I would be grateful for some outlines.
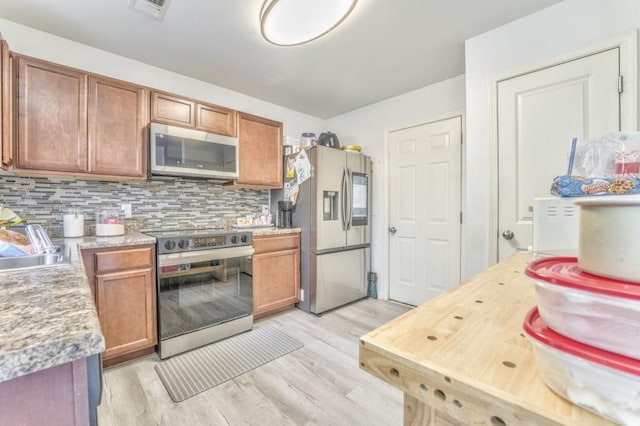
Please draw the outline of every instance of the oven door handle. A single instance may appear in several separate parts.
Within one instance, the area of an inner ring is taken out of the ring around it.
[[[158,266],[172,266],[187,263],[211,261],[250,256],[254,254],[255,249],[251,246],[243,246],[239,247],[234,247],[205,250],[158,255]]]

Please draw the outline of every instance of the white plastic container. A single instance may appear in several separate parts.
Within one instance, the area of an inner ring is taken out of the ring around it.
[[[125,231],[124,220],[124,213],[122,210],[114,209],[106,209],[96,212],[96,236],[112,236],[123,235]]]
[[[633,196],[621,196],[602,199],[579,200],[575,203],[580,206],[580,215],[578,257],[579,266],[585,271],[596,275],[640,283],[640,198]]]
[[[76,211],[69,211],[63,215],[63,237],[68,238],[82,237],[84,234],[84,215],[79,213]]]
[[[618,355],[574,341],[551,330],[541,319],[535,307],[526,317],[523,326],[526,336],[532,344],[537,363],[539,373],[544,382],[555,392],[572,402],[610,420],[623,425],[640,425],[640,361]]]
[[[562,257],[551,257],[537,260],[528,265],[525,274],[534,280],[539,312],[544,322],[556,332],[585,344],[640,360],[640,286],[628,282],[603,278],[583,272],[578,266],[576,258]]]

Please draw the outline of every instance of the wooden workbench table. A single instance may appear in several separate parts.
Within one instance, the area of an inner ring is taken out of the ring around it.
[[[526,253],[520,253],[479,274],[466,283],[414,309],[360,338],[360,368],[404,391],[404,425],[463,425],[472,424],[497,425],[612,425],[608,421],[567,401],[550,390],[538,375],[533,351],[522,330],[522,323],[526,313],[536,304],[534,285],[524,274],[524,268],[532,257]]]

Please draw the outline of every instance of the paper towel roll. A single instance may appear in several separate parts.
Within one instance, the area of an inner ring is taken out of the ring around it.
[[[84,234],[84,216],[81,214],[77,214],[73,213],[71,214],[65,214],[63,217],[63,234],[65,238],[76,237],[82,237]]]

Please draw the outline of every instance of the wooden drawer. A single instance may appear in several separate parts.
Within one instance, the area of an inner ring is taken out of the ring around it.
[[[290,234],[285,234],[266,236],[257,236],[253,238],[253,245],[255,250],[255,254],[291,249],[295,249],[299,248],[299,233],[294,233]]]
[[[153,266],[153,252],[152,247],[135,248],[118,250],[113,250],[95,253],[95,269],[96,273],[102,273],[100,272],[143,268],[147,268]]]

